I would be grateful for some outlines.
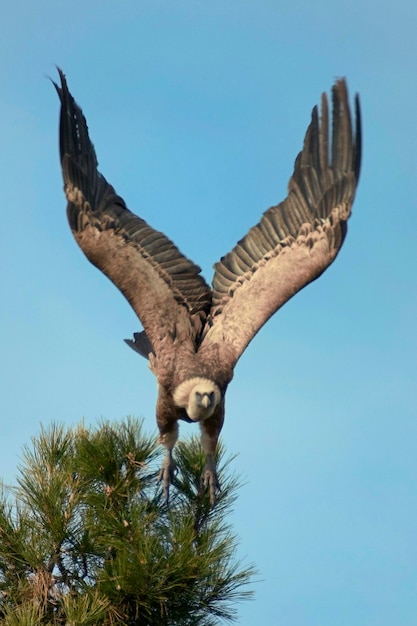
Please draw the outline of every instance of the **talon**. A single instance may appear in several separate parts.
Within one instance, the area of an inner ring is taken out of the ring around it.
[[[208,461],[201,476],[201,483],[205,490],[209,490],[210,500],[211,506],[214,506],[216,497],[216,492],[221,490],[214,464]]]
[[[170,486],[174,479],[178,471],[177,465],[173,458],[170,450],[165,457],[161,468],[158,475],[157,483],[162,483],[164,499],[167,504],[169,500],[169,490]]]

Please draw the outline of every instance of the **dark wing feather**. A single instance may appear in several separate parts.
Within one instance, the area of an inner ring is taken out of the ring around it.
[[[338,80],[333,88],[333,119],[331,140],[329,136],[329,118],[327,97],[323,93],[320,120],[316,106],[313,110],[311,122],[307,130],[303,148],[295,162],[294,172],[289,182],[288,197],[278,205],[267,210],[258,224],[215,266],[211,325],[201,345],[202,351],[217,343],[224,360],[231,369],[250,341],[272,314],[302,288],[320,276],[335,258],[343,242],[359,176],[361,152],[361,133],[359,99],[355,99],[356,121],[355,130],[353,134],[345,80]]]
[[[95,151],[89,137],[87,124],[82,112],[69,92],[64,74],[58,69],[61,81],[61,87],[54,83],[61,101],[60,130],[60,152],[65,191],[68,201],[67,213],[70,226],[78,243],[88,259],[109,277],[125,296],[142,322],[149,340],[157,352],[159,340],[166,332],[177,336],[184,332],[196,337],[200,332],[211,304],[211,290],[200,275],[200,268],[183,256],[175,245],[163,234],[150,227],[146,222],[129,211],[121,197],[98,171]]]
[[[133,333],[134,340],[128,339],[124,339],[125,343],[135,351],[145,358],[149,360],[150,354],[155,354],[152,346],[145,332],[145,331]]]

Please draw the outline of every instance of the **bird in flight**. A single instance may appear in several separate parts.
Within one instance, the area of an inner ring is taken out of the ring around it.
[[[161,444],[167,449],[159,475],[167,501],[170,486],[176,471],[173,449],[177,441],[179,420],[200,423],[201,445],[207,457],[201,482],[208,491],[212,505],[219,486],[215,464],[215,450],[224,419],[225,394],[236,364],[249,343],[267,320],[296,293],[321,275],[336,257],[343,243],[359,177],[361,156],[361,127],[359,99],[356,94],[352,121],[345,79],[337,80],[332,89],[332,112],[330,124],[328,97],[322,94],[320,111],[314,107],[301,152],[297,156],[285,200],[269,208],[236,246],[215,264],[212,288],[204,281],[199,267],[181,253],[171,240],[128,209],[124,201],[98,170],[98,162],[83,113],[69,91],[64,73],[59,68],[60,84],[54,83],[61,102],[60,121],[60,153],[69,225],[78,244],[88,259],[112,281],[130,303],[144,329],[126,342],[149,361],[150,369],[157,378],[158,390],[156,417]]]

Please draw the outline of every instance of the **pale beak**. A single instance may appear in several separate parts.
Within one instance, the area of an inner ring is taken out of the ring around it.
[[[204,395],[201,401],[201,405],[205,408],[207,409],[210,405],[210,400],[208,395]]]

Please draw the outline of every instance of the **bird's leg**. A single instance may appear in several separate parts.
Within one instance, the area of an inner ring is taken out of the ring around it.
[[[178,424],[175,422],[171,427],[169,431],[161,431],[159,441],[166,449],[166,453],[158,477],[158,482],[162,483],[165,502],[168,503],[169,497],[169,489],[177,471],[177,466],[173,458],[172,451],[178,438]]]
[[[220,490],[220,486],[217,474],[214,460],[213,455],[210,453],[206,455],[206,464],[203,470],[202,476],[201,478],[204,488],[209,490],[210,498],[210,503],[212,506],[215,504],[215,500],[216,492]]]
[[[220,485],[218,479],[215,465],[214,456],[218,438],[218,433],[213,433],[208,420],[201,423],[201,444],[203,449],[206,454],[206,464],[202,472],[201,481],[204,488],[209,490],[210,500],[210,504],[213,506],[215,502],[215,496],[217,491],[220,490]]]
[[[169,489],[172,482],[177,472],[177,466],[175,461],[172,455],[172,449],[168,449],[166,453],[160,470],[158,476],[158,482],[162,483],[163,490],[165,502],[168,503],[169,499]]]

